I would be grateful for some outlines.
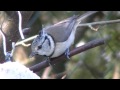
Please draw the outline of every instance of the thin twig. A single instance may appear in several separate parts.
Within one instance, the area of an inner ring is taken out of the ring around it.
[[[12,52],[7,52],[6,47],[6,40],[5,36],[0,28],[0,32],[2,36],[3,40],[3,49],[5,57],[6,62],[7,61],[11,61],[11,56],[12,58],[11,53]]]
[[[19,20],[19,32],[22,39],[26,39],[25,38],[22,31],[22,16],[20,12],[21,11],[16,11],[18,12]]]
[[[64,75],[68,75],[67,74],[66,70],[65,72],[60,73],[56,75],[55,74],[55,79],[62,79],[60,78],[64,77]]]
[[[88,27],[94,25],[102,25],[107,24],[120,23],[120,19],[116,20],[112,20],[108,21],[102,21],[89,23],[79,24],[78,28],[79,27],[82,27],[87,26]],[[16,47],[18,45],[22,45],[20,44],[24,45],[22,44],[30,41],[36,38],[37,35],[36,35],[34,36],[33,36],[22,41],[16,43]]]
[[[89,23],[79,24],[79,27],[86,26],[99,25],[111,24],[116,23],[120,23],[120,19],[116,20],[104,21],[95,22]]]
[[[67,75],[65,75],[60,79],[65,79]]]
[[[14,14],[13,11],[7,12],[7,10],[4,14],[6,15],[4,15],[5,17],[4,18],[6,19],[2,20],[0,27],[0,30],[1,28],[5,35],[6,37],[7,35],[6,39],[7,41],[7,37],[9,37],[7,42],[6,40],[6,46],[7,44],[6,50],[10,52],[12,49],[12,45],[11,45],[14,40],[15,44],[18,40],[19,39],[21,38],[20,35],[17,34],[19,34],[18,25],[16,25],[20,22],[17,20],[19,20],[18,13],[16,10]],[[23,26],[27,26],[25,25],[29,22],[28,21],[34,12],[35,11],[28,11],[30,12],[26,11],[22,11],[21,13],[22,15],[22,28],[25,28]],[[0,55],[0,61],[1,63],[5,62],[4,52],[1,52]],[[3,44],[2,37],[2,34],[1,36],[0,43]],[[1,26],[2,24],[3,26],[3,27],[2,29]],[[1,48],[3,48],[3,45],[0,47]],[[16,18],[17,15],[18,18]],[[4,20],[4,25],[3,23]],[[18,23],[16,23],[17,21]]]
[[[70,52],[70,57],[82,52],[95,47],[98,46],[103,45],[105,40],[106,39],[96,39],[98,40],[94,40],[90,42],[89,42],[86,44],[82,46],[78,47],[74,49]],[[29,68],[34,72],[37,72],[44,68],[48,67],[49,65],[49,64],[48,60],[45,60]],[[62,59],[67,57],[64,56],[66,55],[60,55],[62,56],[52,59],[51,58],[51,63],[50,61],[51,65],[53,65],[62,61],[66,59]],[[107,39],[108,39],[108,38],[107,37]]]
[[[12,48],[11,52],[7,52],[6,49],[6,40],[5,36],[2,31],[0,28],[0,32],[2,36],[3,40],[3,48],[4,54],[7,60],[8,59],[11,57],[12,57],[15,46],[15,44],[16,43],[12,42]],[[19,32],[22,39],[24,39],[24,36],[22,32],[22,17],[20,11],[16,11],[18,12],[19,20]]]
[[[49,74],[52,68],[51,67],[47,67],[44,71],[41,77],[41,79],[49,79]]]
[[[0,28],[0,32],[2,36],[3,40],[3,48],[4,54],[6,57],[7,52],[6,51],[6,40],[5,36]]]
[[[33,36],[23,40],[16,43],[15,46],[21,45],[25,45],[22,43],[25,43],[31,41],[37,37],[39,35],[34,35],[36,36]]]

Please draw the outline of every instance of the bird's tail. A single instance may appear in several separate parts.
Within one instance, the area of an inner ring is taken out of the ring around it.
[[[68,19],[70,21],[68,26],[67,29],[72,31],[73,30],[76,31],[76,29],[73,29],[73,28],[77,28],[78,25],[79,25],[79,23],[81,23],[82,20],[86,19],[88,17],[98,12],[98,11],[88,11],[88,12],[82,15],[75,15],[71,18]],[[69,19],[70,19],[70,20]]]
[[[100,11],[88,11],[88,12],[82,15],[78,15],[77,18],[77,20],[80,24],[81,21],[94,14]]]

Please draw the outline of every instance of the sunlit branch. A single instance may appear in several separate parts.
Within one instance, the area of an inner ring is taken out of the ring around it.
[[[2,36],[3,40],[3,48],[4,54],[6,57],[7,52],[6,51],[6,40],[5,36],[0,28],[0,32]]]
[[[18,12],[19,20],[19,32],[22,39],[25,39],[22,31],[22,16],[20,12],[21,11],[16,11]]]

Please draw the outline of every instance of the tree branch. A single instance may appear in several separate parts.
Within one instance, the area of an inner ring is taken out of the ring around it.
[[[89,23],[79,24],[78,28],[79,27],[84,27],[88,26],[89,28],[89,26],[98,25],[103,25],[107,24],[120,23],[120,19],[116,20],[112,20],[108,21],[102,21]],[[18,45],[20,45],[24,43],[28,42],[36,38],[37,35],[35,35],[35,36],[28,38],[22,41],[16,43],[16,47]]]
[[[19,40],[20,38],[19,32],[18,29],[18,16],[16,12],[14,11],[6,11],[7,15],[7,17],[6,17],[4,22],[2,26],[3,26],[2,29],[6,37],[6,39],[7,51],[11,51],[12,47],[11,43],[12,45],[12,42],[15,42]],[[29,11],[22,11],[21,13],[23,18],[22,25],[23,28],[25,28],[27,23],[31,16],[34,12],[32,11],[27,12]],[[3,47],[2,49],[2,43],[1,34],[0,36],[0,51],[1,49],[0,56],[0,62],[4,62],[5,57],[4,56],[3,52],[2,51]]]
[[[87,26],[92,25],[90,26],[95,25],[100,25],[111,24],[116,23],[120,23],[120,19],[116,20],[104,21],[95,22],[89,23],[79,24],[79,27],[83,26]]]
[[[70,57],[71,57],[77,54],[87,50],[95,47],[98,46],[105,44],[105,40],[109,39],[107,38],[105,39],[100,39],[94,40],[90,42],[89,42],[86,44],[81,46],[74,49],[70,52]],[[45,60],[41,62],[31,67],[30,66],[30,70],[34,71],[32,72],[37,72],[44,68],[48,67],[49,65],[48,60]],[[67,57],[65,55],[61,55],[61,56],[50,60],[52,61],[50,62],[52,66],[53,65],[57,63],[62,61],[63,60],[65,59],[62,59]]]

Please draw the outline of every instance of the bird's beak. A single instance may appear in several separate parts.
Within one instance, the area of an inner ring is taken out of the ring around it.
[[[36,54],[37,53],[33,52],[29,55],[29,58],[31,58],[35,56]]]

